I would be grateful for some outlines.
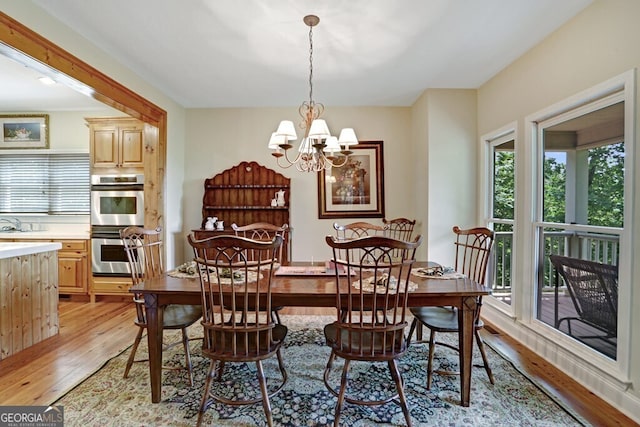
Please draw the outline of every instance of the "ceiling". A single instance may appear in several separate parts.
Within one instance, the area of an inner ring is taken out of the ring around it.
[[[191,0],[185,3],[173,0],[33,0],[36,4],[132,70],[185,108],[295,106],[309,98],[309,29],[302,21],[303,15],[314,14],[320,17],[320,23],[313,31],[313,99],[328,106],[409,106],[427,88],[477,88],[590,4],[592,0],[322,0]],[[88,101],[87,97],[58,88],[48,94],[30,71],[18,63],[8,64],[0,57],[0,105],[3,110],[24,110],[69,109]]]

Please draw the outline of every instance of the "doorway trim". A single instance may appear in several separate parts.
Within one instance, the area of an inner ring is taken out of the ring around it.
[[[26,66],[39,69],[54,75],[68,85],[76,89],[81,88],[86,90],[86,94],[107,105],[145,123],[144,171],[145,175],[145,225],[154,227],[164,224],[164,208],[163,197],[166,157],[167,112],[45,38],[0,11],[0,53],[8,56]]]

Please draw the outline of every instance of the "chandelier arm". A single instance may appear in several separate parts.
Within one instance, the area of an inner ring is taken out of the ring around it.
[[[301,158],[303,153],[302,152],[298,152],[298,153],[293,161],[288,158],[288,151],[290,150],[286,149],[288,150],[284,150],[284,158],[289,164],[293,164],[299,162]]]
[[[348,160],[349,160],[349,156],[347,155],[348,156],[343,156],[344,160],[343,162],[339,164],[325,157],[326,158],[326,162],[332,167],[340,168],[341,167],[347,164]]]

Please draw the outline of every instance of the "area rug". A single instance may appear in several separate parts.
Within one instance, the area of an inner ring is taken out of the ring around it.
[[[586,426],[584,420],[566,410],[554,399],[521,373],[507,360],[491,349],[487,349],[496,384],[490,384],[483,368],[474,368],[472,375],[471,406],[460,407],[459,377],[435,375],[431,389],[426,390],[426,344],[413,344],[400,362],[413,426]],[[128,379],[122,379],[128,351],[107,362],[99,371],[53,404],[64,406],[65,426],[195,426],[209,360],[201,356],[199,340],[192,343],[195,387],[189,386],[185,371],[163,370],[162,403],[151,404],[147,364],[135,364]],[[330,317],[314,316],[281,316],[289,329],[283,355],[289,378],[283,390],[271,399],[274,422],[276,426],[332,426],[336,398],[326,390],[322,377],[329,353],[322,334],[322,326],[330,321]],[[385,426],[406,425],[400,406],[393,403],[380,406],[358,406],[345,403],[340,424],[344,426]],[[353,392],[375,398],[393,393],[394,389],[386,364],[353,363],[350,377]],[[211,404],[203,419],[203,426],[258,426],[267,424],[261,404],[238,406]],[[217,384],[229,393],[254,394],[259,392],[255,378],[255,365],[227,365],[223,380]],[[456,370],[458,354],[445,348],[437,348],[435,368]],[[164,353],[164,365],[182,365],[184,358],[178,346]],[[269,385],[275,386],[280,375],[274,359],[264,364]],[[340,379],[341,363],[336,363],[330,380],[337,385]],[[197,324],[190,329],[191,337],[202,333]],[[474,364],[482,363],[478,352],[474,357]],[[165,338],[178,338],[167,332]],[[146,351],[142,344],[139,351]]]

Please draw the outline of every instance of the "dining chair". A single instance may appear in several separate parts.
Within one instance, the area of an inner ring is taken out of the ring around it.
[[[280,226],[265,222],[257,222],[239,227],[235,222],[232,226],[236,236],[238,236],[261,241],[271,241],[275,235],[280,235],[283,239],[283,243],[278,250],[277,254],[277,262],[281,264],[284,262],[283,251],[287,247],[289,246],[284,243],[288,241],[289,233],[289,227],[287,223]]]
[[[362,221],[357,222],[342,224],[334,223],[333,226],[336,238],[340,240],[349,240],[369,236],[385,236],[387,231],[387,227]],[[360,249],[352,249],[351,259],[359,258],[362,254]],[[346,254],[340,254],[340,258],[346,258]]]
[[[160,227],[153,229],[147,229],[135,226],[121,228],[119,232],[129,264],[132,282],[134,286],[148,278],[155,278],[160,277],[164,274],[163,259],[163,243],[161,237],[162,231]],[[187,329],[202,317],[202,307],[198,305],[174,305],[165,306],[163,318],[163,330],[180,330],[182,335],[182,343],[185,354],[185,367],[169,367],[163,366],[163,369],[187,369],[190,385],[193,385],[193,372],[189,344],[190,340]],[[144,332],[147,327],[144,298],[142,294],[135,293],[133,299],[136,310],[135,324],[139,327],[125,369],[124,378],[127,378],[134,362],[145,362],[149,359],[134,359]],[[169,348],[181,343],[176,342],[164,346]]]
[[[387,229],[387,236],[395,239],[407,241],[411,240],[414,229],[416,223],[416,219],[412,220],[402,217],[391,219],[383,219],[382,221],[384,225]]]
[[[386,235],[389,237],[400,240],[407,241],[411,240],[416,220],[412,220],[402,217],[398,217],[400,218],[390,219],[391,220],[383,219],[382,221],[386,230],[387,228]],[[395,256],[399,256],[400,255],[399,251],[396,251]]]
[[[273,426],[270,398],[281,390],[288,379],[280,350],[287,333],[286,326],[275,322],[271,314],[271,288],[276,256],[282,242],[282,236],[276,236],[269,242],[252,240],[244,237],[220,235],[197,241],[193,235],[189,235],[188,240],[193,249],[199,272],[203,310],[204,339],[202,354],[210,360],[197,422],[199,426],[211,399],[229,405],[244,405],[262,402],[268,426]],[[226,363],[241,363],[255,362],[260,397],[255,396],[255,384],[243,385],[241,381],[236,383],[224,368]],[[262,361],[275,355],[282,378],[277,385],[269,388],[264,374]],[[231,384],[233,396],[227,395],[213,383],[214,377],[220,386]],[[249,253],[254,254],[250,260]]]
[[[353,239],[368,236],[384,236],[388,227],[361,221],[341,225],[335,222],[333,225],[337,238],[342,240],[349,239]]]
[[[455,243],[455,263],[454,268],[456,272],[461,273],[478,283],[485,284],[487,268],[494,240],[494,232],[488,228],[478,227],[464,230],[454,225],[453,230],[456,237]],[[433,363],[435,346],[440,345],[459,351],[456,345],[436,341],[436,333],[459,333],[458,316],[458,309],[453,307],[412,307],[410,310],[414,318],[408,336],[410,342],[415,328],[426,326],[431,331],[428,343],[427,389],[430,389],[433,375]],[[479,297],[475,314],[475,324],[474,333],[477,345],[482,357],[484,367],[491,383],[494,384],[494,378],[488,362],[483,342],[479,332],[484,326],[480,313],[483,298]],[[437,373],[445,375],[454,375],[458,373],[439,369]]]
[[[419,236],[411,243],[385,237],[371,236],[348,240],[341,240],[334,236],[326,236],[326,242],[333,250],[333,262],[345,270],[346,274],[335,273],[336,289],[337,320],[325,326],[324,335],[331,352],[323,377],[327,389],[338,398],[335,409],[334,426],[338,426],[344,402],[359,405],[381,405],[392,401],[398,402],[403,412],[407,425],[411,426],[410,414],[397,361],[406,351],[407,343],[404,331],[407,324],[407,298],[411,283],[410,276],[416,250],[421,243],[423,237]],[[349,385],[349,373],[352,361],[373,362],[386,362],[396,387],[396,393],[383,399],[373,400]],[[330,376],[334,362],[338,357],[344,360],[339,388],[332,385]],[[402,250],[402,256],[398,258],[392,255],[393,250]],[[362,254],[352,259],[351,254]],[[346,258],[340,258],[341,254],[346,254]]]
[[[277,252],[277,262],[281,264],[283,263],[283,251],[290,246],[286,243],[288,240],[289,227],[287,223],[280,226],[264,222],[258,222],[242,226],[238,226],[235,222],[232,226],[236,236],[248,238],[253,240],[264,241],[270,241],[276,236],[281,236],[283,239],[283,243],[279,248]],[[278,312],[285,307],[279,306],[275,307],[272,307],[272,313],[278,323],[282,323]],[[250,250],[246,253],[250,260],[254,260],[260,252],[255,253]],[[288,255],[285,259],[289,259]]]

